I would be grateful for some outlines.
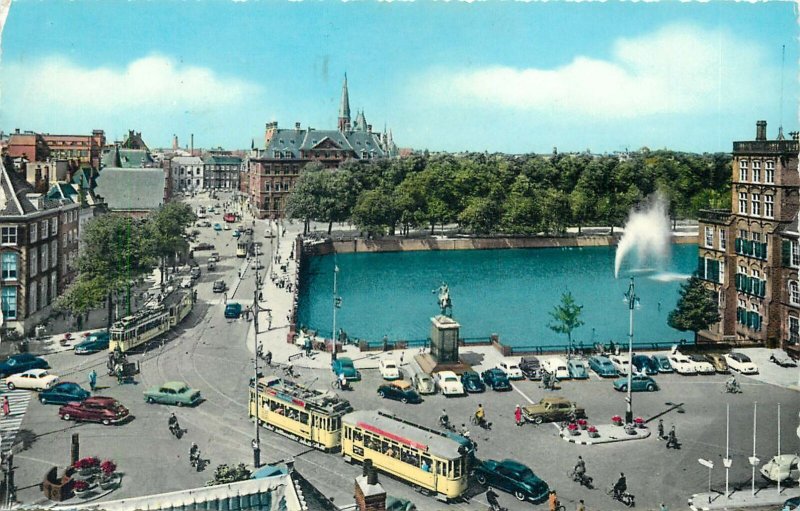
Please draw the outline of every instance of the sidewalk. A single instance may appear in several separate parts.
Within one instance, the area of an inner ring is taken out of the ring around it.
[[[781,509],[783,504],[787,499],[800,496],[800,487],[781,488],[781,494],[777,493],[777,487],[772,487],[756,490],[756,494],[752,496],[750,486],[737,491],[733,490],[727,499],[723,496],[724,490],[700,493],[692,495],[688,501],[689,506],[693,511],[743,509],[750,509],[768,507],[772,507],[777,510]]]

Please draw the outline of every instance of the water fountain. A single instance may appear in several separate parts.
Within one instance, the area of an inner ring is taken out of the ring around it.
[[[623,260],[635,249],[639,262],[651,259],[660,266],[666,264],[671,251],[671,234],[667,210],[668,204],[666,199],[661,193],[656,193],[648,198],[641,208],[632,210],[625,225],[624,233],[617,247],[614,274],[617,279]]]

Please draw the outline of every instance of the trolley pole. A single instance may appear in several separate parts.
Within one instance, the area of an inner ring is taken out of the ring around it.
[[[336,317],[337,309],[339,305],[339,299],[337,295],[337,278],[339,269],[334,260],[334,268],[333,291],[333,309],[332,316],[333,320],[332,324],[331,347],[331,360],[333,361],[337,359],[336,350]]]
[[[258,411],[259,413],[259,392],[258,349],[259,345],[258,338],[258,315],[260,308],[258,299],[261,285],[259,274],[257,268],[254,272],[255,280],[254,294],[252,312],[253,312],[254,342],[254,388],[253,392],[254,402],[252,403],[254,420],[254,437],[251,443],[253,451],[254,466],[257,470],[261,465],[260,458],[260,445],[259,422]],[[255,265],[256,269],[259,263],[258,257],[259,255],[258,246],[254,245],[256,256]]]

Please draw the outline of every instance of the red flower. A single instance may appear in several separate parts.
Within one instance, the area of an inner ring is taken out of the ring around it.
[[[622,417],[618,415],[614,415],[616,416],[612,416],[612,419],[611,417],[612,422],[620,422],[622,421]]]
[[[76,491],[84,491],[88,489],[89,485],[86,481],[82,480],[73,480],[73,490]]]
[[[568,429],[571,431],[573,431],[577,429],[578,427],[578,425],[574,423],[570,423],[568,426]]]
[[[643,418],[641,417],[636,417],[634,420],[635,423],[638,424],[643,424],[645,422]]]
[[[585,426],[587,424],[587,420],[585,419],[578,419],[577,423],[581,426]]]
[[[593,425],[589,425],[587,429],[588,431],[593,433],[597,432],[597,428]]]
[[[84,469],[94,467],[100,465],[100,459],[94,456],[90,457],[85,457],[77,460],[73,465],[74,468],[79,469]]]
[[[104,460],[100,465],[101,470],[105,476],[109,476],[115,472],[117,468],[116,464],[111,460]]]

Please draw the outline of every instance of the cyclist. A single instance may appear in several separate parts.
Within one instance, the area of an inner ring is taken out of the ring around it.
[[[618,480],[615,484],[613,488],[613,494],[615,499],[621,500],[622,495],[626,492],[627,488],[626,478],[624,473],[620,473],[620,476]]]
[[[581,456],[578,456],[578,460],[573,470],[574,477],[579,480],[583,478],[586,472],[585,463]]]
[[[445,410],[443,409],[441,414],[439,418],[439,421],[440,425],[446,429],[450,429],[450,425],[449,418]]]
[[[338,378],[339,389],[344,390],[347,386],[347,381],[345,376],[343,372],[340,372]]]
[[[489,488],[486,494],[487,501],[490,507],[490,511],[498,511],[502,509],[497,499],[498,495],[494,492],[492,488]]]
[[[485,412],[483,407],[482,404],[479,404],[477,409],[475,413],[475,420],[476,424],[481,425],[484,423],[485,419]]]
[[[200,457],[200,453],[199,448],[196,443],[193,442],[190,448],[189,453],[190,464],[193,466],[196,464]]]

